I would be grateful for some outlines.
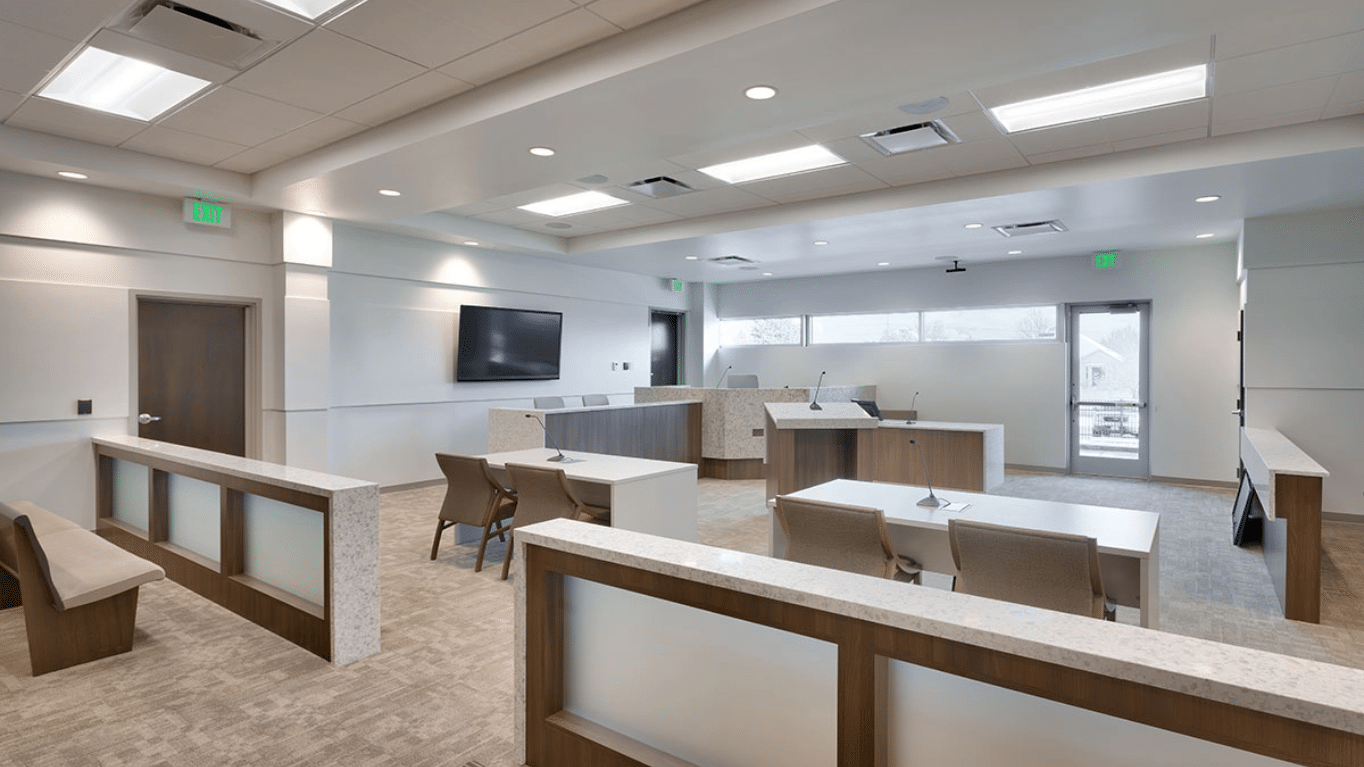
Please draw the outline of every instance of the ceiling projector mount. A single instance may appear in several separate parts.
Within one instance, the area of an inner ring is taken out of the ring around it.
[[[966,268],[959,266],[959,259],[952,259],[953,267],[945,269],[945,273],[949,273],[965,272]]]

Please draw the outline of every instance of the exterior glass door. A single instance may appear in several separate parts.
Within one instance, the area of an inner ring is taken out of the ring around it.
[[[1148,403],[1150,302],[1073,306],[1070,310],[1070,473],[1149,479],[1149,435],[1150,423]]]

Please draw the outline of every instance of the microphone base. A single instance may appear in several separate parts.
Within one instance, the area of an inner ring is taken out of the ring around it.
[[[545,459],[550,462],[563,462],[569,460],[567,456],[561,453],[559,454]]]
[[[935,508],[947,505],[947,502],[930,493],[930,495],[917,502],[917,506]]]
[[[823,409],[822,406],[817,403],[811,403],[810,409],[818,411]]]

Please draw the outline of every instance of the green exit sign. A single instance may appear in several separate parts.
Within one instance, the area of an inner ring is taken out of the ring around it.
[[[684,282],[678,279],[672,279],[671,282],[671,290],[678,293],[683,292]]]
[[[184,201],[184,221],[188,223],[223,228],[231,228],[231,210],[230,206],[187,197]]]
[[[1109,269],[1116,268],[1117,264],[1117,252],[1104,252],[1094,254],[1094,267],[1098,269]]]

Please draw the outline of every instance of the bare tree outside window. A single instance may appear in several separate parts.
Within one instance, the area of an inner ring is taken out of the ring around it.
[[[798,345],[802,343],[802,321],[800,317],[776,317],[770,318],[730,319],[719,321],[720,346],[767,345]]]

